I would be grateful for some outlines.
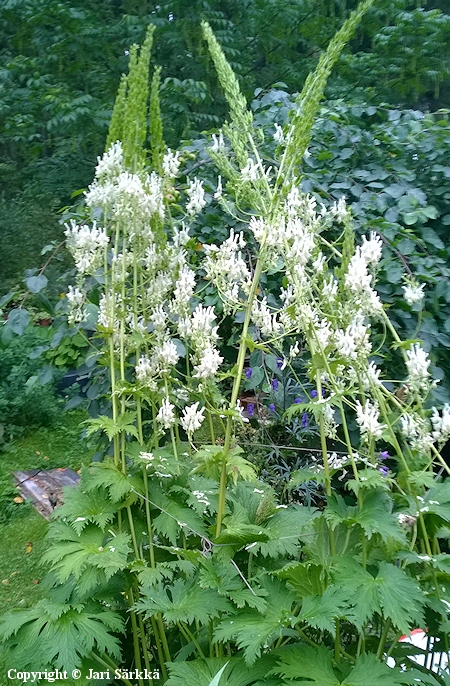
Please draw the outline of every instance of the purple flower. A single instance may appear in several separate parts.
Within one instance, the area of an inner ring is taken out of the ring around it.
[[[385,466],[381,466],[378,470],[381,474],[384,477],[388,476],[389,470],[389,468]]]
[[[245,369],[245,377],[248,379],[250,379],[253,371],[251,367]]]
[[[278,379],[274,378],[272,381],[272,387],[274,391],[277,391],[279,386],[279,384]]]
[[[318,394],[317,390],[313,389],[315,390],[312,390],[311,394],[311,398],[315,398],[319,395]]]
[[[309,420],[308,415],[305,411],[302,416],[302,427],[304,428],[308,427],[309,423]]]
[[[390,456],[388,451],[381,451],[380,454],[380,458],[381,460],[385,460],[389,458]]]
[[[277,365],[278,369],[281,369],[283,365],[284,361],[282,358],[278,358],[277,361]]]
[[[254,413],[255,406],[254,403],[249,403],[247,406],[247,413],[248,417],[253,417]]]
[[[272,412],[276,412],[276,408],[275,404],[271,403],[269,406],[269,408]]]
[[[303,403],[303,399],[301,397],[297,397],[294,402],[297,404]]]

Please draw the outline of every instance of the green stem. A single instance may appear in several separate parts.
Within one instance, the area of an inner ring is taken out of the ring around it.
[[[236,374],[232,390],[230,405],[230,409],[234,409],[236,406],[244,367],[247,348],[247,341],[248,331],[251,319],[251,310],[253,301],[255,297],[262,272],[263,264],[260,256],[256,264],[251,287],[247,303],[236,367]],[[227,469],[227,460],[230,449],[232,433],[233,419],[230,415],[227,420],[220,480],[218,507],[216,526],[216,536],[220,535],[223,517],[225,513],[226,497]]]
[[[381,660],[385,647],[385,645],[390,627],[391,626],[391,622],[390,618],[388,618],[385,623],[382,634],[381,635],[379,644],[377,652],[377,657],[380,661]]]
[[[168,676],[165,664],[165,659],[162,647],[162,643],[159,634],[157,623],[153,615],[150,619],[152,626],[154,636],[160,665],[164,680],[167,680]]]
[[[90,656],[97,662],[108,670],[113,669],[114,671],[121,669],[105,654],[103,659],[98,656],[94,651],[90,651]],[[134,686],[129,680],[124,677],[120,677],[120,680],[127,686]]]

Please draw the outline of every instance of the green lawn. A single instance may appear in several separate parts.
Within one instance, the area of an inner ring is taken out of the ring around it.
[[[47,529],[48,523],[28,502],[16,503],[13,498],[19,496],[13,485],[12,472],[21,469],[49,469],[61,467],[68,467],[78,470],[83,463],[88,463],[91,453],[85,442],[80,439],[80,423],[87,417],[83,411],[73,411],[62,415],[62,424],[53,428],[41,428],[16,442],[0,455],[0,615],[12,609],[31,606],[42,596],[41,582],[46,573],[46,568],[39,562],[46,547],[44,539]],[[8,683],[1,655],[0,656],[0,683]]]

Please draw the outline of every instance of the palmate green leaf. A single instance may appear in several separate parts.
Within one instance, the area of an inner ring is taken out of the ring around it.
[[[183,503],[186,494],[174,490],[173,497],[168,497],[160,484],[154,481],[149,481],[148,485],[148,489],[150,505],[160,511],[160,514],[154,518],[153,524],[156,531],[166,538],[173,546],[177,545],[178,538],[182,532],[188,537],[194,535],[205,538],[209,538],[209,532],[202,518],[191,508]]]
[[[127,559],[130,552],[130,537],[124,533],[120,533],[115,536],[107,536],[97,527],[89,525],[78,536],[69,525],[58,521],[52,528],[53,543],[43,556],[43,561],[51,563],[61,584],[73,574],[78,580],[88,566],[103,570],[108,580],[114,573],[127,567]]]
[[[302,563],[293,562],[286,565],[275,573],[277,577],[281,578],[287,581],[290,587],[294,589],[300,599],[306,596],[320,595],[326,590],[328,576],[327,571],[323,565],[308,562]]]
[[[265,542],[257,542],[246,548],[254,553],[260,553],[265,557],[276,558],[287,555],[296,555],[298,548],[298,542],[305,528],[318,513],[315,509],[297,505],[291,505],[288,509],[282,508],[278,509],[276,513],[263,522],[264,532],[268,538]]]
[[[420,510],[426,515],[426,513],[433,513],[437,515],[445,521],[450,523],[450,483],[447,479],[447,481],[437,484],[427,492],[421,504]]]
[[[116,503],[122,501],[125,496],[131,491],[144,492],[144,486],[142,478],[136,475],[128,475],[123,473],[119,467],[115,465],[113,459],[109,459],[102,462],[96,463],[90,466],[89,471],[89,478],[85,479],[84,483],[84,487],[87,492],[97,492],[97,489],[104,488],[108,490],[111,500]]]
[[[369,539],[377,532],[384,540],[393,539],[406,544],[405,535],[398,524],[397,518],[392,514],[393,502],[387,493],[378,490],[365,493],[362,506],[348,506],[342,496],[335,494],[328,499],[328,504],[324,511],[325,517],[334,529],[338,524],[342,523],[350,527],[356,524],[362,528]]]
[[[338,586],[329,586],[321,596],[307,596],[303,598],[301,610],[298,618],[306,622],[311,626],[322,631],[327,631],[334,636],[335,632],[335,620],[340,617],[344,616],[347,605],[348,598],[346,589]]]
[[[346,592],[348,600],[348,610],[347,617],[361,629],[364,623],[377,612],[385,618],[390,618],[393,625],[406,634],[412,626],[421,626],[423,619],[423,608],[426,601],[426,597],[417,582],[396,566],[385,562],[380,563],[376,578],[355,561],[342,559],[335,566],[333,570],[333,578],[338,587]]]
[[[213,558],[202,558],[199,583],[203,588],[213,588],[221,595],[228,597],[239,609],[247,605],[250,607],[255,608],[260,612],[264,611],[267,604],[263,597],[267,595],[267,592],[257,586],[251,590],[245,585],[236,568],[230,560],[219,560]]]
[[[101,430],[105,432],[109,440],[111,440],[117,435],[123,432],[127,434],[132,435],[138,438],[138,432],[136,427],[133,423],[136,417],[136,412],[131,412],[127,411],[119,416],[116,421],[105,415],[101,415],[97,418],[88,419],[84,423],[88,425],[86,432],[87,437],[98,430]]]
[[[166,686],[185,686],[189,684],[196,686],[210,686],[220,673],[221,675],[217,682],[218,686],[251,686],[255,684],[269,683],[265,678],[269,671],[275,665],[276,655],[272,654],[263,656],[250,667],[246,664],[242,658],[210,658],[203,660],[198,659],[187,662],[174,662],[168,664],[169,676]]]
[[[62,505],[58,507],[56,515],[60,520],[65,519],[70,522],[75,531],[79,534],[90,523],[96,524],[104,531],[107,526],[114,520],[118,509],[117,505],[111,501],[105,489],[99,488],[93,492],[88,494],[84,489],[84,479],[82,476],[82,481],[75,488],[71,487],[64,488],[64,501]],[[53,525],[50,525],[49,535],[52,536]]]
[[[35,670],[51,666],[70,671],[80,666],[81,660],[93,650],[97,650],[101,653],[106,652],[116,659],[120,659],[119,641],[111,632],[124,632],[124,622],[118,614],[107,610],[93,611],[82,605],[74,606],[67,604],[55,608],[50,599],[42,599],[34,608],[6,613],[0,622],[0,634],[9,652],[12,663],[19,668],[24,669],[29,668]]]
[[[280,652],[279,663],[271,672],[282,677],[280,686],[284,684],[292,686],[299,683],[314,686],[399,686],[403,684],[401,671],[390,668],[385,664],[377,660],[376,656],[372,654],[365,654],[358,657],[354,666],[346,678],[342,681],[334,671],[332,662],[333,652],[323,646],[316,647],[301,645],[297,645],[288,648],[282,653]]]
[[[281,580],[271,578],[266,576],[261,579],[261,586],[267,593],[267,605],[263,614],[254,610],[239,611],[230,619],[223,620],[217,627],[214,633],[214,641],[225,641],[234,640],[239,648],[243,648],[245,663],[252,666],[261,653],[262,646],[271,643],[282,636],[283,627],[292,625],[297,619],[291,615],[291,610],[295,597],[291,591],[287,588]]]
[[[169,586],[164,587],[162,584],[152,587],[143,588],[142,598],[135,605],[136,610],[143,613],[149,618],[161,611],[166,622],[171,623],[184,622],[191,623],[195,621],[205,624],[222,613],[231,611],[233,607],[227,599],[219,596],[214,590],[202,588],[198,585],[197,581],[177,579]]]

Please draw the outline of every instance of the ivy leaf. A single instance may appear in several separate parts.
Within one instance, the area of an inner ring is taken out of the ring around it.
[[[160,612],[168,623],[186,622],[191,623],[196,621],[206,625],[210,620],[219,616],[223,612],[228,612],[233,609],[231,603],[225,598],[219,596],[214,590],[201,588],[196,581],[177,579],[170,586],[164,587],[160,584],[158,586],[144,588],[142,598],[134,605],[138,611],[144,612],[147,619]]]

